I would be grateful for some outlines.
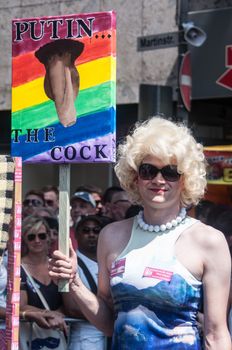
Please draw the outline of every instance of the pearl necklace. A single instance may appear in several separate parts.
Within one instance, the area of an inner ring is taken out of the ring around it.
[[[179,213],[177,217],[170,222],[165,223],[167,224],[155,225],[150,225],[145,222],[143,218],[143,211],[140,211],[137,216],[137,220],[138,224],[142,230],[146,231],[153,232],[153,231],[157,233],[159,232],[163,232],[177,226],[178,225],[185,219],[186,215],[186,209],[184,208],[182,208]]]

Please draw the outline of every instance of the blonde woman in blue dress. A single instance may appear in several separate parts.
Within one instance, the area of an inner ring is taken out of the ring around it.
[[[231,350],[231,342],[226,320],[230,283],[231,261],[228,246],[223,234],[215,229],[187,216],[185,208],[197,204],[204,194],[206,183],[206,166],[202,146],[195,141],[188,128],[159,117],[154,117],[135,128],[118,150],[118,162],[115,168],[120,184],[128,193],[132,201],[143,205],[144,210],[134,217],[108,225],[101,232],[98,243],[99,283],[97,297],[86,289],[76,272],[76,258],[74,250],[70,249],[70,258],[65,257],[61,252],[56,251],[50,264],[50,273],[53,278],[70,280],[70,291],[66,298],[66,304],[74,308],[80,308],[88,320],[107,335],[113,335],[112,350],[146,350],[150,349],[197,350],[203,349],[198,331],[196,318],[199,310],[204,310],[204,349],[209,350]]]

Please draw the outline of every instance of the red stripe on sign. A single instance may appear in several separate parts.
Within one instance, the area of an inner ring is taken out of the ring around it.
[[[34,52],[28,52],[22,55],[13,58],[12,82],[12,86],[16,87],[41,77],[45,76],[46,71],[44,65],[39,62],[35,56]],[[82,64],[101,58],[106,57],[110,55],[116,56],[116,31],[109,31],[110,38],[102,40],[101,38],[104,32],[97,32],[98,38],[97,40],[96,37],[91,38],[83,38],[82,41],[84,44],[84,50],[82,54],[76,59],[75,64],[76,66]]]

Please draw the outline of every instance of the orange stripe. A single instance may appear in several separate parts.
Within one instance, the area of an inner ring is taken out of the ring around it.
[[[112,36],[109,40],[107,37],[103,39],[104,32],[95,33],[94,37],[91,38],[85,37],[81,40],[84,44],[84,50],[80,57],[76,60],[75,65],[79,65],[87,62],[93,60],[111,55],[115,56],[116,48],[116,32],[112,30]],[[39,62],[34,55],[34,51],[26,54],[18,56],[13,58],[12,86],[15,87],[26,83],[45,75],[45,69],[44,65]],[[109,34],[109,31],[106,32]],[[98,38],[95,36],[98,35]]]

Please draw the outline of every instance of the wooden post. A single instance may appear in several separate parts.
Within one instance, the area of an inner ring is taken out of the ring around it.
[[[69,249],[70,215],[70,164],[60,164],[59,167],[59,250],[67,256],[69,256]],[[58,286],[60,292],[69,292],[69,286],[68,282],[60,281]]]

